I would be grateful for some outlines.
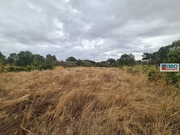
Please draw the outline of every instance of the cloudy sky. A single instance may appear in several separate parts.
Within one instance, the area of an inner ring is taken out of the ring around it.
[[[106,60],[109,58],[113,58],[118,59],[123,53],[133,53],[136,57],[136,59],[141,59],[142,52],[150,52],[157,51],[162,46],[170,45],[172,42],[180,37],[180,13],[179,0],[12,0],[0,0],[0,50],[4,55],[8,56],[10,53],[24,51],[28,50],[35,54],[37,53],[43,55],[49,54],[56,55],[58,60],[65,60],[68,56],[73,56],[78,59],[89,59],[97,61]]]

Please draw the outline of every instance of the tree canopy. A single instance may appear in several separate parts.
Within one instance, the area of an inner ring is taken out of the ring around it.
[[[66,61],[67,62],[76,62],[77,61],[75,57],[71,56],[67,58]]]
[[[159,65],[160,63],[167,62],[178,62],[179,56],[180,44],[180,40],[177,40],[175,41],[170,45],[165,46],[161,47],[160,48],[157,52],[150,53],[144,52],[142,56],[142,60],[146,60],[147,61],[151,64],[154,64]]]
[[[16,69],[17,71],[21,71],[24,67],[24,69],[29,71],[32,69],[41,69],[39,70],[46,69],[52,69],[56,66],[71,67],[81,66],[88,67],[94,66],[101,67],[109,67],[128,66],[132,66],[136,64],[152,64],[156,65],[156,67],[161,63],[165,62],[172,63],[170,62],[176,63],[180,63],[180,40],[176,40],[170,45],[160,47],[158,51],[154,52],[144,52],[142,56],[142,61],[138,60],[138,61],[135,60],[135,56],[132,54],[122,54],[119,59],[115,60],[114,58],[109,58],[105,61],[96,62],[92,60],[84,59],[76,59],[76,58],[72,56],[68,57],[65,61],[58,61],[55,55],[47,54],[46,57],[42,56],[39,54],[33,54],[32,52],[28,51],[21,51],[18,53],[12,53],[7,57],[0,52],[0,72],[4,71],[4,66],[9,65],[6,67],[9,67],[8,71],[12,71]]]
[[[125,54],[121,55],[121,56],[119,60],[119,65],[122,65],[131,66],[135,64],[135,56],[132,54]]]
[[[105,62],[110,65],[114,64],[116,60],[112,58],[110,58]]]

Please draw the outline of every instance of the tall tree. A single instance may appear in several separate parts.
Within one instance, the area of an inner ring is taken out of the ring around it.
[[[83,60],[78,59],[77,61],[76,59],[76,64],[79,66],[81,66],[83,62]]]
[[[87,60],[89,59],[83,61],[88,62],[94,65],[96,64],[96,62],[91,60]]]
[[[174,47],[174,49],[180,49],[180,38],[179,40],[175,40],[172,44],[172,47]]]
[[[16,63],[18,66],[23,66],[32,65],[33,63],[33,56],[31,52],[29,51],[21,51],[21,52],[17,54],[17,58]]]
[[[169,46],[164,46],[166,47],[162,47],[158,50],[157,54],[158,52],[158,64],[159,64],[166,60],[167,58],[167,56],[169,52]]]
[[[172,50],[168,53],[167,57],[167,61],[166,59],[165,62],[176,63],[180,63],[180,50]]]
[[[15,62],[17,59],[17,54],[15,53],[11,53],[7,59],[7,62],[12,65],[13,64],[15,64]]]
[[[45,58],[42,56],[38,54],[34,54],[33,57],[33,64],[34,66],[38,66],[42,65],[45,61]]]
[[[150,60],[152,58],[153,54],[154,53],[150,53],[144,52],[142,56],[142,60]]]
[[[54,61],[58,61],[57,60],[55,55],[47,54],[46,57],[46,61],[50,62]]]
[[[76,62],[77,60],[75,57],[71,56],[67,58],[66,61],[67,62]]]
[[[115,63],[115,59],[111,58],[110,58],[105,62],[109,65],[113,65]]]
[[[123,54],[118,61],[119,61],[119,65],[124,65],[131,66],[135,64],[135,56],[132,54]]]

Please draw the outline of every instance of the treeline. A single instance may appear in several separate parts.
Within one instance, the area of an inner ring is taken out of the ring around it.
[[[45,58],[42,56],[38,54],[33,54],[29,51],[22,51],[18,53],[12,53],[6,58],[0,51],[0,72],[6,71],[10,72],[15,71],[29,71],[33,70],[52,69],[57,65],[57,60],[55,55],[47,54]]]
[[[77,59],[72,56],[68,57],[65,61],[59,61],[57,60],[55,55],[47,54],[46,57],[42,56],[38,54],[33,54],[32,52],[28,51],[22,51],[18,53],[12,53],[6,58],[0,51],[0,72],[7,71],[7,72],[18,71],[44,70],[51,69],[52,69],[56,66],[71,67],[83,66],[84,67],[112,67],[127,66],[131,66],[139,64],[148,65],[154,65],[157,67],[160,63],[165,62],[173,62],[180,63],[180,40],[179,40],[172,42],[172,45],[167,45],[169,46],[162,47],[156,52],[148,53],[150,52],[144,52],[142,56],[142,60],[135,60],[135,56],[132,54],[123,54],[119,59],[115,60],[114,58],[110,58],[105,61],[97,62],[96,62],[92,60],[85,59],[87,60]]]
[[[152,53],[144,52],[142,56],[143,57],[142,60],[146,62],[148,64],[154,65],[158,66],[161,63],[180,63],[180,40],[178,40],[174,41],[171,45],[169,45],[162,47],[157,51]]]
[[[65,61],[59,61],[57,60],[55,55],[47,54],[46,57],[42,56],[38,54],[33,54],[32,52],[28,51],[22,51],[18,53],[12,53],[6,58],[0,51],[0,72],[7,71],[7,72],[20,71],[42,70],[52,69],[56,66],[71,67],[83,66],[84,67],[117,67],[121,65],[131,65],[131,66],[137,63],[135,60],[135,56],[132,54],[123,54],[120,58],[116,60],[112,58],[107,59],[106,61],[96,62],[92,60],[84,59],[86,60],[76,59],[76,58],[72,56],[68,57]]]

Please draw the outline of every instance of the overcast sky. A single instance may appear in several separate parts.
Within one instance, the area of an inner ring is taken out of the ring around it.
[[[180,37],[180,1],[178,0],[12,0],[0,0],[0,51],[7,56],[11,53],[29,50],[34,54],[38,53],[44,56],[48,54],[56,55],[58,60],[65,60],[68,56],[73,56],[78,59],[88,59],[97,61],[106,60],[109,58],[113,58],[118,59],[123,53],[133,53],[136,57],[136,59],[141,59],[142,52],[150,52],[157,51],[160,47],[172,44],[172,42]]]

